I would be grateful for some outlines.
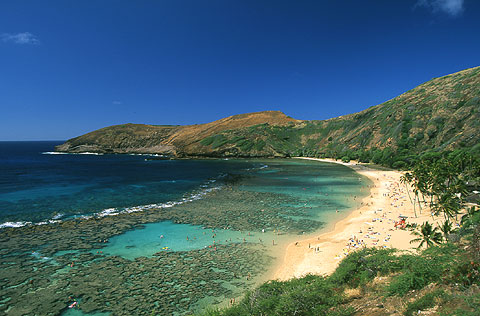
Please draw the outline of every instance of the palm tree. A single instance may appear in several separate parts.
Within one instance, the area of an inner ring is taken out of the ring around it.
[[[452,221],[451,223],[448,219],[443,222],[443,223],[439,228],[442,233],[445,240],[446,241],[448,241],[448,236],[451,234],[452,230]]]
[[[428,248],[434,245],[434,243],[439,245],[442,241],[442,234],[438,231],[438,227],[433,228],[433,226],[428,222],[424,222],[421,226],[420,232],[416,231],[413,231],[412,234],[419,237],[410,241],[410,243],[420,242],[420,243],[417,248],[418,249],[422,248],[424,244]]]

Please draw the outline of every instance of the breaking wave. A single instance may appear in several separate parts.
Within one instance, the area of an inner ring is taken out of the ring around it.
[[[200,186],[200,189],[193,192],[177,201],[170,201],[163,203],[157,203],[130,207],[114,208],[108,208],[92,214],[74,215],[63,220],[99,218],[107,216],[113,216],[121,214],[139,212],[148,210],[163,209],[172,207],[204,198],[208,193],[222,189],[223,185],[212,186],[218,180],[214,179],[210,179]],[[62,222],[61,218],[65,216],[65,214],[60,213],[54,215],[51,219],[43,221],[37,223],[33,223],[28,221],[6,222],[0,224],[0,229],[7,228],[17,228],[29,225],[44,225]]]

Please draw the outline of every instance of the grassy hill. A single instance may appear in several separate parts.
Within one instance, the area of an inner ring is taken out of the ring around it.
[[[304,121],[290,124],[286,126],[273,126],[267,123],[239,129],[232,129],[202,140],[202,144],[208,147],[211,155],[237,155],[241,156],[256,155],[285,156],[318,156],[359,158],[363,155],[364,160],[371,160],[376,153],[387,156],[398,151],[403,161],[412,155],[429,150],[455,149],[461,147],[472,147],[478,144],[478,135],[480,131],[480,66],[429,81],[391,100],[357,113],[321,121]],[[391,149],[390,153],[383,151],[387,148]]]
[[[175,156],[196,155],[209,155],[209,149],[201,144],[201,140],[231,129],[239,129],[260,124],[268,124],[274,126],[281,126],[290,123],[299,122],[278,111],[265,111],[253,113],[236,115],[205,124],[182,126],[131,124],[125,124],[106,127],[72,139],[61,145],[57,146],[56,150],[75,153],[84,152],[115,153],[151,153],[166,154]]]
[[[57,147],[58,151],[72,152],[135,153],[156,153],[182,157],[189,156],[218,157],[285,157],[302,155],[309,156],[357,159],[364,161],[372,161],[395,167],[407,165],[420,153],[431,150],[449,150],[463,147],[478,148],[478,135],[480,131],[480,66],[431,80],[393,99],[360,112],[325,120],[302,121],[293,119],[278,111],[269,111],[237,115],[205,124],[185,126],[161,126],[134,124],[127,124],[107,127],[70,140]]]

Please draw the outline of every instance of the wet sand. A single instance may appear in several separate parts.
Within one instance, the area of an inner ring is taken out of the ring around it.
[[[327,159],[301,158],[342,164],[369,178],[373,183],[370,194],[361,201],[361,207],[354,210],[345,218],[337,222],[331,230],[312,237],[301,238],[288,244],[284,252],[284,259],[273,274],[273,279],[286,280],[295,277],[301,277],[308,274],[327,275],[332,273],[340,262],[348,253],[364,247],[381,247],[396,248],[402,250],[412,250],[417,244],[410,244],[410,240],[414,239],[410,231],[395,228],[394,226],[400,215],[408,216],[407,223],[415,223],[420,224],[428,220],[433,221],[427,209],[423,208],[420,213],[418,206],[416,206],[416,215],[405,185],[399,182],[403,172],[395,171],[386,171],[369,168],[366,164],[348,163]],[[411,197],[413,195],[409,187]]]

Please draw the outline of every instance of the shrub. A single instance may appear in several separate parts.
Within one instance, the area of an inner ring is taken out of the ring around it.
[[[211,144],[213,143],[214,139],[213,137],[209,137],[205,138],[199,142],[203,145],[206,146],[212,145]]]
[[[403,265],[401,274],[393,278],[387,289],[387,295],[391,296],[396,295],[403,295],[412,290],[420,290],[430,283],[435,282],[439,282],[447,278],[446,272],[448,272],[454,265],[454,259],[455,246],[447,244],[442,246],[432,247],[423,251],[421,255],[405,255],[400,258],[400,264]]]
[[[392,254],[396,251],[389,249],[383,249],[368,248],[352,253],[343,260],[337,268],[335,272],[330,277],[333,282],[338,285],[347,285],[351,287],[356,287],[365,285],[368,282],[372,280],[378,275],[385,275],[391,272],[396,271],[400,268],[397,257]]]
[[[419,311],[427,309],[433,307],[437,305],[438,299],[441,299],[445,297],[445,294],[443,290],[437,290],[432,292],[431,292],[424,295],[418,299],[408,304],[407,308],[403,314],[406,316],[412,316],[418,312]]]
[[[404,161],[398,160],[393,163],[392,168],[397,169],[404,169],[407,165],[408,164]]]

